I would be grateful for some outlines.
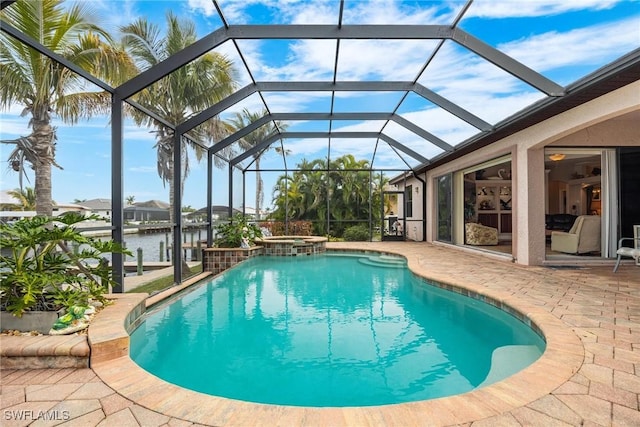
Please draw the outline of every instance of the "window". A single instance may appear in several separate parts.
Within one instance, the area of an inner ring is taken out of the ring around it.
[[[408,218],[413,217],[412,210],[412,194],[413,186],[410,185],[405,188],[405,218]]]
[[[452,177],[451,173],[437,178],[437,198],[438,202],[437,209],[437,216],[438,220],[437,225],[437,241],[452,242]]]

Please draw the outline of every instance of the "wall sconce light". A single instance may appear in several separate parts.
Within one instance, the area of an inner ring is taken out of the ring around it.
[[[558,161],[563,160],[566,156],[565,154],[559,153],[555,153],[550,155],[549,154],[549,159],[553,161]]]
[[[415,192],[418,193],[419,193],[420,188],[419,187],[415,187]]]

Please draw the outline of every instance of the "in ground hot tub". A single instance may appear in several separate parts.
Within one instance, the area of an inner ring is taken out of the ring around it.
[[[286,256],[311,255],[311,254],[322,253],[326,251],[326,242],[329,240],[325,237],[313,236],[269,236],[256,239],[256,244],[263,246],[263,255]]]

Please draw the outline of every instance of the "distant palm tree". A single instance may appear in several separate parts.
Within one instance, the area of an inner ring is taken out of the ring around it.
[[[239,140],[240,149],[248,150],[256,146],[269,137],[277,132],[278,128],[281,131],[286,129],[287,125],[278,121],[272,121],[260,127]],[[241,130],[269,113],[265,110],[258,112],[252,112],[245,108],[241,113],[237,113],[229,122],[234,131]],[[260,159],[263,151],[259,151],[252,154],[255,161],[256,175],[256,188],[255,211],[258,218],[264,197],[263,181],[261,177],[260,168]],[[287,154],[287,150],[283,152],[281,147],[277,147],[276,152]]]
[[[131,195],[129,197],[128,195],[125,199],[127,205],[133,205],[135,201],[135,196]]]
[[[56,129],[51,123],[54,115],[66,123],[73,124],[82,118],[109,111],[110,97],[106,92],[87,91],[86,82],[83,78],[3,32],[0,32],[0,108],[6,109],[17,104],[25,107],[21,115],[30,115],[29,125],[32,131],[28,136],[1,142],[14,144],[15,148],[9,155],[9,166],[20,174],[20,183],[25,172],[24,167],[25,161],[34,169],[36,206],[37,215],[51,215],[53,211],[51,172],[53,166],[61,168],[55,161]],[[63,8],[61,0],[21,0],[0,11],[0,17],[53,52],[99,77],[112,82],[122,82],[132,69],[132,64],[121,51],[112,46],[109,34],[94,23],[89,2],[78,2]]]
[[[30,187],[25,187],[27,188],[21,189],[17,188],[13,190],[7,191],[7,193],[19,202],[19,206],[20,210],[25,211],[32,211],[36,209],[36,197],[34,189]]]
[[[280,176],[274,188],[273,201],[275,208],[271,216],[279,220],[309,220],[314,222],[314,231],[319,234],[326,234],[327,219],[333,223],[331,232],[341,233],[345,226],[356,221],[372,220],[375,224],[381,221],[382,198],[380,189],[389,180],[380,173],[371,175],[368,160],[356,160],[353,155],[347,154],[328,163],[326,159],[316,159],[312,161],[302,159],[293,173]]]
[[[214,104],[232,93],[235,88],[235,72],[232,62],[225,57],[215,52],[209,52],[173,72],[134,96],[135,101],[155,112],[164,119],[173,124],[181,124],[192,115]],[[170,12],[166,14],[166,34],[161,36],[160,27],[141,18],[129,25],[121,27],[123,43],[141,70],[147,69],[174,55],[193,43],[198,39],[194,23],[187,20],[180,20]],[[170,222],[175,224],[174,205],[175,185],[184,183],[174,183],[174,135],[173,130],[147,115],[138,113],[133,115],[134,121],[139,124],[153,127],[156,135],[157,163],[158,173],[164,184],[169,182]],[[215,118],[191,131],[190,137],[199,139],[203,142],[211,139],[213,134],[222,132],[220,122]],[[181,154],[183,173],[183,181],[189,172],[189,146],[193,149],[197,158],[203,158],[205,151],[185,138]]]

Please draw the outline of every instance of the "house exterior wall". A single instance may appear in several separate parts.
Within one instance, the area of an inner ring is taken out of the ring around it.
[[[413,194],[412,203],[412,215],[407,218],[407,226],[406,233],[407,239],[417,241],[424,241],[424,236],[423,215],[425,203],[425,190],[423,182],[422,182],[417,179],[412,177],[411,182]]]
[[[423,213],[425,198],[425,189],[423,183],[415,177],[408,177],[406,181],[406,187],[411,186],[412,198],[412,206],[411,215],[405,213],[403,206],[397,207],[398,215],[405,218],[406,222],[405,236],[408,240],[419,241],[424,241],[423,224]],[[401,182],[397,184],[401,191],[404,191],[403,183]]]
[[[640,145],[640,121],[624,114],[640,111],[640,82],[635,82],[547,120],[429,171],[425,175],[427,186],[427,241],[434,241],[437,223],[436,216],[436,191],[435,179],[445,174],[455,172],[501,156],[510,154],[512,159],[513,217],[513,257],[515,262],[527,265],[541,265],[545,258],[545,237],[544,210],[546,194],[544,176],[544,148],[550,146],[612,147]]]

